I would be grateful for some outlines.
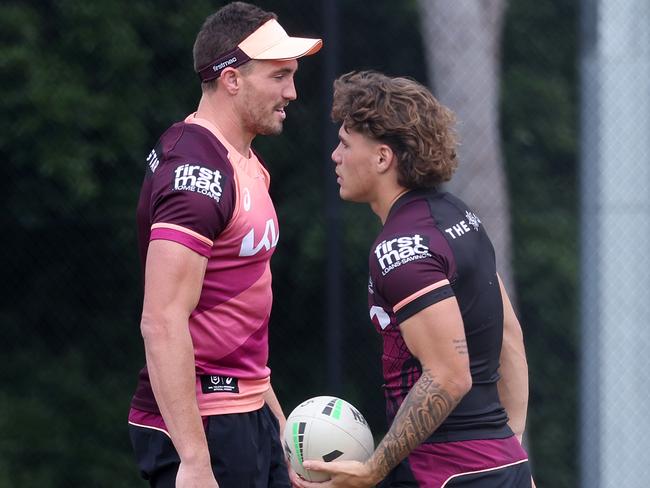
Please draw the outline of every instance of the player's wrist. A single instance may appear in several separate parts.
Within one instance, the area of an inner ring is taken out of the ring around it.
[[[178,450],[181,463],[188,467],[199,468],[211,467],[210,454],[206,446],[204,447],[197,447],[182,449]]]
[[[385,478],[388,473],[384,473],[380,465],[375,462],[374,457],[369,458],[363,465],[363,471],[362,471],[364,478],[367,482],[373,486],[379,483]]]

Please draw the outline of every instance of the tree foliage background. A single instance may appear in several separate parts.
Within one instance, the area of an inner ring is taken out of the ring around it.
[[[128,405],[143,358],[139,324],[141,281],[136,245],[134,210],[147,154],[164,128],[194,110],[201,91],[192,69],[191,46],[203,18],[225,2],[207,2],[96,0],[4,2],[0,7],[0,155],[6,175],[0,181],[3,292],[0,296],[1,351],[0,388],[0,487],[142,486],[134,467],[126,429]],[[576,115],[576,2],[520,0],[508,5],[502,49],[502,129],[513,220],[514,271],[531,372],[529,437],[538,486],[571,487],[576,485]],[[298,100],[290,105],[283,136],[257,139],[255,144],[272,169],[272,188],[281,224],[281,242],[273,260],[275,304],[272,320],[271,359],[276,390],[287,411],[306,397],[326,393],[325,320],[326,214],[323,180],[332,176],[324,134],[328,128],[322,55],[302,60],[297,78]],[[378,340],[368,322],[366,309],[367,251],[380,225],[366,207],[344,204],[342,208],[344,326],[342,353],[344,380],[335,392],[355,403],[367,416],[377,436],[384,430]],[[376,0],[370,8],[364,1],[340,0],[341,72],[366,67],[427,81],[416,1]],[[258,4],[277,13],[289,32],[304,35],[322,35],[322,12],[320,3],[269,0]]]

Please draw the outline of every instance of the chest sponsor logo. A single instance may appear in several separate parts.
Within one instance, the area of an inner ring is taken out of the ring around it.
[[[268,219],[266,223],[264,233],[257,244],[255,242],[255,230],[251,229],[243,239],[241,245],[239,255],[240,257],[253,256],[263,250],[268,251],[277,245],[279,238],[279,234],[274,223],[273,219]]]
[[[430,240],[425,236],[417,234],[410,236],[403,236],[383,241],[376,246],[374,253],[378,262],[379,266],[382,270],[382,277],[394,269],[409,262],[431,256],[428,246]]]
[[[199,165],[189,164],[185,164],[177,167],[174,171],[174,180],[173,189],[179,191],[190,191],[205,195],[219,202],[222,194],[222,182],[223,174],[218,170],[214,170]]]
[[[480,227],[481,221],[474,213],[467,211],[466,210],[465,219],[450,227],[445,229],[444,232],[446,233],[454,239],[456,239],[472,231],[472,229],[478,233]]]

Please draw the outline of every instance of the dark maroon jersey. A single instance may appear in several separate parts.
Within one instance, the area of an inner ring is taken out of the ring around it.
[[[390,424],[404,399],[421,374],[421,365],[408,349],[400,333],[399,324],[429,306],[451,296],[456,296],[463,319],[473,383],[472,388],[427,442],[438,442],[509,437],[513,435],[507,424],[507,415],[499,400],[496,386],[503,333],[503,307],[492,244],[478,216],[454,195],[430,190],[417,190],[403,195],[392,207],[381,232],[371,248],[369,260],[369,299],[370,317],[383,339],[383,354],[382,358],[387,415]]]
[[[173,224],[187,235],[182,244],[209,258],[211,244],[229,222],[235,204],[234,170],[228,159],[228,152],[224,145],[205,128],[197,124],[181,122],[172,126],[165,132],[147,158],[148,165],[140,195],[137,212],[141,264],[144,269],[148,247],[153,234],[165,232],[151,226],[160,222]]]

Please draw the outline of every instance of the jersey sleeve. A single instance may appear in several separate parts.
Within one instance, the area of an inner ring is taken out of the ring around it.
[[[175,145],[173,149],[165,152],[161,163],[153,175],[151,202],[151,229],[150,240],[162,239],[177,242],[208,258],[215,238],[225,229],[233,213],[235,197],[235,186],[233,170],[225,152],[216,151],[195,135],[185,134]]]
[[[429,306],[454,295],[450,282],[450,278],[453,267],[451,251],[445,239],[436,228],[429,229],[395,235],[381,241],[374,248],[370,263],[374,281],[378,291],[387,305],[391,306],[398,324],[402,322]]]

